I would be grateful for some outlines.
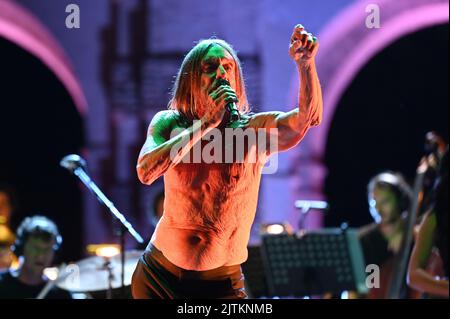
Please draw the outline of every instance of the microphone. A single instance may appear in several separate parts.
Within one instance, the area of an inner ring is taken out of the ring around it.
[[[65,156],[60,162],[60,166],[67,169],[72,172],[78,168],[80,168],[84,169],[86,166],[86,162],[83,158],[76,154],[72,154]]]
[[[240,118],[240,114],[238,108],[235,103],[235,101],[231,101],[227,103],[226,108],[230,115],[230,121],[233,122],[238,121]],[[226,80],[221,78],[221,79],[218,80],[219,85],[226,85],[230,86],[230,83]]]

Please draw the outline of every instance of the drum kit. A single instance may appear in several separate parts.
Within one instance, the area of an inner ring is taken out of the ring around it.
[[[68,291],[75,295],[84,296],[80,298],[104,298],[108,299],[117,298],[131,298],[130,289],[132,276],[139,259],[144,252],[140,250],[132,250],[130,251],[125,251],[124,276],[124,286],[122,287],[121,279],[122,271],[121,258],[120,254],[112,257],[94,256],[60,267],[58,275],[56,279],[52,281],[55,286]]]

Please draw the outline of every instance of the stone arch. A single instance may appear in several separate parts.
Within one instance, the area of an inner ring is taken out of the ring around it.
[[[383,0],[375,2],[379,7],[381,18],[381,27],[370,29],[366,27],[365,22],[368,15],[366,9],[373,1],[363,0],[353,4],[346,8],[324,27],[319,35],[320,47],[317,59],[317,65],[323,91],[324,105],[324,111],[323,122],[319,127],[311,129],[299,148],[292,156],[291,169],[293,173],[290,182],[293,200],[298,198],[319,199],[323,198],[322,190],[326,173],[322,160],[324,156],[328,132],[337,106],[341,97],[354,78],[365,64],[385,48],[397,40],[407,35],[428,27],[448,23],[449,19],[449,4],[447,0]],[[306,223],[306,227],[312,228],[321,227],[323,218],[322,214],[312,213]],[[289,219],[294,226],[298,224],[298,213],[293,211]],[[289,96],[292,105],[296,104],[297,94],[296,90],[292,89]],[[297,75],[295,75],[292,88],[298,87]]]
[[[83,115],[87,113],[87,103],[81,86],[74,73],[68,58],[61,47],[45,27],[29,12],[24,8],[12,1],[0,1],[0,36],[17,45],[38,58],[43,63],[54,73],[64,86],[70,95],[79,113]]]

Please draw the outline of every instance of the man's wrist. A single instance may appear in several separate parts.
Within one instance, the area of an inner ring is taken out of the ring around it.
[[[297,67],[299,71],[302,71],[309,70],[315,67],[315,59],[311,58],[312,59],[304,60],[296,62]]]

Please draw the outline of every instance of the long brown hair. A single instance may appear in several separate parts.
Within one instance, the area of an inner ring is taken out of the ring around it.
[[[211,47],[215,46],[219,46],[225,49],[234,59],[236,68],[235,72],[236,94],[239,101],[237,104],[241,114],[246,114],[250,112],[250,108],[248,104],[241,64],[236,53],[230,45],[223,40],[212,38],[213,39],[200,40],[187,54],[184,59],[176,77],[172,90],[172,97],[168,104],[169,109],[178,111],[187,121],[191,122],[198,118],[196,110],[200,104],[208,100],[202,97],[201,84],[201,77],[202,71],[201,66],[201,62],[208,52]]]

